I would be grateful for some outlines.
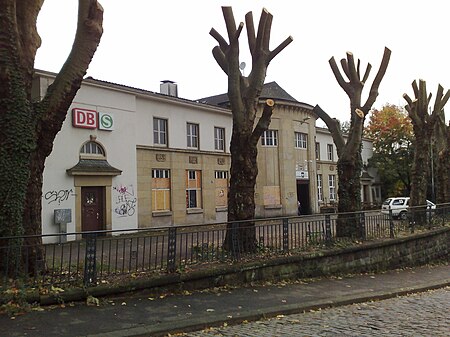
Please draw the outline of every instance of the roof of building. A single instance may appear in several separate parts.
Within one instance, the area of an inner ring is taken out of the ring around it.
[[[273,99],[279,101],[288,102],[303,105],[308,108],[312,109],[313,107],[309,104],[298,101],[288,93],[279,85],[274,81],[264,84],[260,97],[261,100],[268,99]],[[197,100],[198,102],[207,104],[212,105],[223,106],[227,106],[229,102],[228,96],[227,92],[223,94],[202,98]]]

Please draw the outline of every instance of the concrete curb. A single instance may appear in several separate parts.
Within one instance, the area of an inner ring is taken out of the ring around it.
[[[275,317],[279,315],[289,315],[308,311],[348,305],[353,304],[392,298],[409,294],[418,293],[450,286],[450,278],[443,281],[436,283],[423,284],[416,287],[400,288],[394,289],[388,292],[373,292],[364,294],[360,296],[351,295],[347,296],[334,297],[324,301],[314,302],[314,300],[300,304],[292,304],[272,307],[254,311],[247,311],[241,312],[239,317],[223,319],[223,317],[214,316],[206,319],[205,317],[180,321],[163,323],[156,325],[147,325],[126,329],[108,332],[108,337],[129,337],[148,336],[150,335],[155,337],[184,332],[197,331],[209,327],[217,327],[222,326],[225,322],[229,325],[241,324],[244,321],[254,321],[266,318]],[[105,333],[99,334],[88,335],[88,337],[102,337]]]

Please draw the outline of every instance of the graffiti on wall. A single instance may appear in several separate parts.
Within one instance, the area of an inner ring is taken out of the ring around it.
[[[134,216],[136,209],[137,199],[135,196],[133,185],[129,185],[125,186],[124,185],[114,186],[113,189],[115,193],[114,199],[115,201],[115,212],[118,217]]]
[[[44,198],[47,202],[49,204],[56,202],[60,205],[63,202],[69,199],[69,197],[74,195],[72,189],[62,189],[58,190],[54,190],[48,191],[44,194]]]

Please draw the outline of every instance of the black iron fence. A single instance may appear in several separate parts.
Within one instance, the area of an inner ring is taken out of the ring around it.
[[[444,204],[434,209],[421,207],[408,210],[409,216],[405,219],[395,219],[391,213],[383,214],[378,211],[332,214],[319,214],[308,216],[261,219],[236,224],[220,223],[190,226],[175,226],[167,228],[56,234],[36,237],[34,241],[55,242],[41,245],[25,244],[20,245],[21,254],[13,254],[18,242],[33,242],[33,237],[12,237],[0,238],[0,288],[8,287],[11,282],[19,280],[28,286],[37,286],[74,284],[88,286],[109,281],[122,276],[138,277],[147,275],[152,272],[175,272],[195,265],[261,257],[319,249],[332,245],[340,239],[336,237],[336,227],[339,221],[354,221],[359,227],[357,240],[368,240],[399,237],[421,229],[427,229],[448,224],[450,219],[450,204]],[[251,228],[256,242],[250,251],[241,251],[242,247],[233,244],[224,248],[224,241],[228,234],[238,240],[240,235]]]

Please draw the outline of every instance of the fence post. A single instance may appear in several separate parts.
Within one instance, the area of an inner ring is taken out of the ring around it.
[[[175,272],[176,268],[176,249],[177,235],[177,231],[176,227],[170,227],[168,231],[168,242],[167,263],[167,269],[169,273]]]
[[[414,233],[415,229],[415,210],[408,210],[407,214],[408,218],[410,230],[411,233]]]
[[[363,211],[359,213],[360,221],[360,235],[362,240],[365,240],[366,238],[366,229],[365,218],[365,214]]]
[[[432,227],[432,210],[430,205],[427,205],[427,209],[426,211],[428,227],[430,230]]]
[[[288,252],[289,248],[289,233],[288,218],[284,218],[282,219],[283,231],[283,250],[284,252]]]
[[[390,238],[394,238],[395,237],[394,228],[394,224],[392,212],[392,209],[389,209],[389,226],[390,234]]]
[[[84,263],[84,284],[87,288],[87,286],[95,285],[96,281],[96,249],[97,233],[87,233],[86,236],[85,265]]]
[[[331,243],[332,238],[331,229],[331,218],[330,214],[326,214],[325,217],[325,240],[327,245],[330,245]]]

